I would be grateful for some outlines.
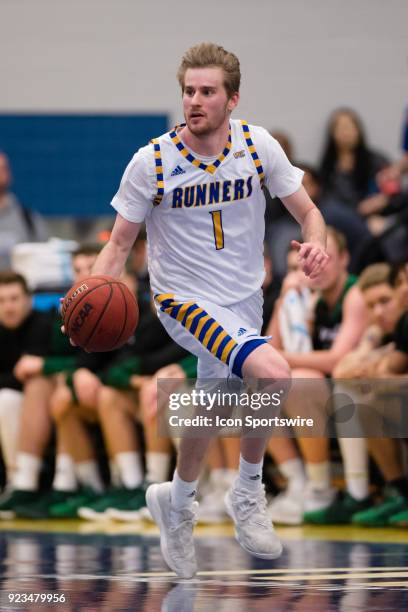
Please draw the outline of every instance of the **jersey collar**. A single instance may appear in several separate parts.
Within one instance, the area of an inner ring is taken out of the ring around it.
[[[213,163],[208,165],[202,161],[194,157],[190,151],[185,146],[178,136],[177,131],[181,128],[185,127],[185,123],[177,125],[169,134],[172,141],[178,149],[182,156],[188,160],[193,165],[211,174],[214,174],[219,166],[229,153],[232,145],[231,126],[229,126],[228,140],[223,151]]]

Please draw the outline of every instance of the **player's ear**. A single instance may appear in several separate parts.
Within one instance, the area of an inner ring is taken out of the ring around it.
[[[229,99],[227,106],[228,111],[231,112],[233,111],[238,104],[239,100],[239,92],[234,92],[230,98]]]

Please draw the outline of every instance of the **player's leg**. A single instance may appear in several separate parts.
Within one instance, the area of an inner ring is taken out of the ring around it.
[[[245,375],[245,362],[251,364],[246,367],[248,376],[258,379],[287,378],[290,371],[284,359],[258,335],[262,318],[262,299],[259,293],[235,307],[225,308],[206,302],[179,302],[165,294],[159,298],[161,320],[173,339],[199,357],[198,380],[212,381],[218,387],[216,379],[228,379],[231,374],[238,379]],[[171,483],[150,486],[147,492],[147,501],[150,512],[160,528],[162,553],[168,565],[181,576],[190,577],[196,572],[196,565],[192,533],[196,518],[197,505],[195,501],[198,479],[210,441],[210,436],[204,438],[195,436],[190,435],[181,438],[176,469]],[[262,459],[266,440],[262,439],[241,447],[247,462],[254,461],[257,468]],[[278,556],[282,547],[271,529],[270,548],[261,550],[261,555],[270,558]],[[270,523],[263,511],[264,493],[261,506],[266,530]],[[237,514],[234,510],[233,517],[237,526],[239,509]],[[257,350],[259,354],[255,360],[253,356]],[[250,491],[249,496],[253,500],[254,496]]]
[[[244,434],[241,439],[238,477],[226,496],[227,510],[235,524],[236,537],[243,548],[252,554],[261,558],[272,559],[281,555],[282,546],[274,530],[267,512],[265,491],[262,481],[263,460],[268,438],[267,432],[262,436],[261,432],[259,437],[249,437]],[[290,370],[284,358],[270,345],[265,343],[254,348],[245,358],[242,365],[242,372],[244,379],[258,380],[260,384],[260,390],[271,395],[288,386],[290,379]]]

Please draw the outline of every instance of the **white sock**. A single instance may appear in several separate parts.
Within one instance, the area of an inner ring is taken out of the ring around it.
[[[238,486],[251,490],[258,490],[262,485],[262,474],[263,460],[258,463],[248,463],[240,454],[239,467]]]
[[[135,451],[119,453],[115,456],[115,462],[118,468],[121,482],[126,488],[131,489],[139,487],[142,484],[144,475],[142,462],[140,453]]]
[[[344,466],[345,475],[347,490],[350,495],[357,500],[361,500],[367,497],[369,493],[368,470],[368,453],[365,439],[361,438],[340,438],[338,439]]]
[[[306,477],[303,463],[300,458],[295,458],[284,461],[283,463],[279,464],[278,468],[281,473],[287,480],[287,489],[293,491],[302,491],[306,482]]]
[[[168,479],[170,464],[170,454],[162,452],[146,452],[146,470],[147,468],[146,480],[149,482],[155,482],[159,483],[164,482]]]
[[[121,487],[123,483],[121,481],[119,469],[115,461],[115,459],[111,459],[109,462],[110,482],[112,486],[117,487]]]
[[[330,487],[330,462],[326,461],[327,462],[311,463],[306,463],[306,471],[308,479],[313,487],[320,490],[325,489]]]
[[[38,488],[38,483],[42,462],[41,458],[32,454],[22,452],[18,452],[16,460],[16,468],[12,484],[15,489],[34,491]]]
[[[76,475],[79,482],[82,486],[89,487],[95,491],[99,492],[103,491],[104,487],[99,471],[99,469],[96,461],[90,460],[76,463],[75,466]]]
[[[70,455],[66,453],[58,453],[56,457],[55,468],[55,472],[52,487],[54,490],[65,491],[74,491],[77,487],[77,482],[75,472],[75,463]]]
[[[171,485],[171,505],[174,510],[179,510],[191,508],[196,496],[198,479],[191,482],[188,482],[181,479],[176,468]]]

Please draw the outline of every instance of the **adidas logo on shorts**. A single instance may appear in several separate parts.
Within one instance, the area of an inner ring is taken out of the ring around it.
[[[238,337],[244,334],[247,330],[244,328],[240,328],[237,333],[237,335]]]
[[[185,173],[185,172],[178,164],[175,169],[172,171],[170,176],[175,176],[180,175]]]

